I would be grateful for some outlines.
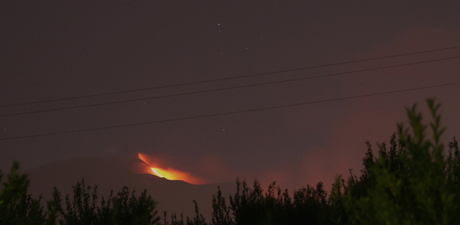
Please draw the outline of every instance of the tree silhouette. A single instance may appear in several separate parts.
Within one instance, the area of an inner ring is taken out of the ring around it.
[[[127,186],[123,187],[115,196],[112,190],[107,198],[102,197],[100,207],[97,202],[98,197],[97,192],[97,187],[86,186],[84,179],[73,187],[73,198],[67,195],[65,201],[65,209],[59,208],[61,203],[58,197],[57,198],[58,206],[61,217],[58,222],[62,225],[67,224],[75,225],[80,224],[93,224],[110,225],[115,224],[119,225],[124,224],[157,224],[160,220],[155,209],[156,204],[150,196],[147,196],[147,191],[145,190],[137,197],[134,190],[131,192]],[[60,195],[55,188],[55,196]]]
[[[213,196],[212,205],[213,210],[211,223],[207,223],[204,217],[199,211],[198,205],[195,201],[195,216],[191,218],[171,214],[169,222],[166,211],[163,217],[163,225],[211,225],[306,224],[454,224],[460,219],[460,153],[455,137],[448,145],[449,150],[445,156],[441,137],[445,129],[441,127],[440,105],[430,98],[427,102],[432,120],[426,124],[415,106],[406,109],[408,124],[398,124],[397,132],[391,136],[389,144],[384,143],[378,144],[378,151],[374,152],[370,143],[366,142],[367,150],[363,159],[363,168],[359,177],[351,172],[347,179],[337,176],[329,196],[320,181],[316,186],[308,186],[292,191],[292,197],[287,189],[282,189],[274,182],[264,191],[256,179],[251,187],[244,180],[236,179],[236,192],[227,198],[223,196],[219,187]],[[87,186],[83,180],[73,187],[73,196],[67,195],[63,205],[59,191],[55,187],[52,199],[47,202],[47,210],[40,204],[41,198],[34,199],[27,192],[29,181],[27,176],[18,173],[19,164],[15,161],[0,191],[0,224],[55,224],[57,220],[59,224],[159,224],[160,219],[155,208],[155,203],[145,190],[137,196],[125,186],[116,194],[112,191],[98,203],[97,186]],[[0,172],[0,182],[3,176]]]
[[[349,224],[451,224],[460,219],[458,212],[460,208],[460,189],[458,175],[460,174],[458,145],[455,139],[449,145],[449,156],[445,158],[443,150],[444,146],[440,141],[441,136],[445,129],[441,127],[441,118],[438,113],[440,105],[431,99],[426,101],[431,114],[431,120],[428,124],[423,122],[421,113],[418,112],[416,105],[406,109],[407,116],[409,120],[408,126],[404,124],[398,124],[398,130],[397,135],[393,135],[390,141],[390,150],[384,143],[379,145],[379,153],[377,158],[373,158],[371,147],[368,142],[368,151],[363,161],[365,167],[360,178],[351,175],[346,186],[341,202],[345,209]],[[427,128],[430,128],[431,138],[427,138]],[[336,183],[335,187],[336,191],[340,188]],[[400,139],[397,143],[396,136]]]
[[[27,175],[18,173],[19,165],[15,160],[12,166],[10,172],[7,176],[6,182],[2,183],[2,187],[0,190],[0,224],[54,224],[56,213],[52,206],[52,201],[48,202],[48,213],[44,213],[44,208],[40,205],[41,197],[37,199],[32,198],[30,194],[27,194],[29,183]],[[3,177],[3,175],[0,170],[0,182]]]

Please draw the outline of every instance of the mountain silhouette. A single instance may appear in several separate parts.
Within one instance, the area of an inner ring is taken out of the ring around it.
[[[169,216],[173,212],[179,215],[183,213],[184,217],[193,217],[195,211],[193,200],[197,201],[200,211],[206,219],[210,219],[212,210],[212,195],[217,192],[217,186],[220,186],[223,194],[227,196],[236,190],[236,185],[230,182],[224,183],[208,184],[196,185],[187,183],[183,181],[169,180],[155,176],[151,174],[139,174],[139,167],[144,166],[141,160],[134,158],[96,158],[72,159],[55,162],[33,169],[22,171],[23,173],[28,174],[31,181],[29,191],[34,197],[41,195],[45,201],[51,199],[53,188],[57,187],[61,194],[63,200],[68,193],[72,197],[72,187],[78,182],[84,179],[86,185],[92,186],[97,185],[98,189],[98,202],[99,204],[102,196],[107,197],[112,189],[115,195],[123,186],[127,186],[131,190],[136,190],[137,196],[145,189],[150,196],[158,203],[157,208],[159,215],[163,215],[163,211],[167,211]]]

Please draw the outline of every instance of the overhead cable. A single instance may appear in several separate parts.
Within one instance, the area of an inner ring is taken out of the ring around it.
[[[141,98],[108,102],[75,106],[64,107],[52,109],[39,110],[26,112],[14,113],[0,115],[0,118],[5,117],[24,115],[39,113],[51,112],[58,111],[101,106],[117,104],[125,103],[158,99],[165,98],[184,96],[189,95],[200,94],[219,91],[223,91],[235,89],[246,88],[260,86],[273,84],[290,82],[297,81],[319,78],[329,77],[348,74],[355,73],[366,72],[385,69],[407,66],[436,62],[450,60],[455,59],[459,59],[460,56],[451,57],[429,60],[393,65],[377,67],[365,69],[342,72],[332,73],[328,74],[297,78],[266,82],[238,86],[204,90],[189,92],[174,94],[158,96]]]
[[[323,103],[330,102],[347,100],[368,97],[407,92],[420,90],[458,85],[460,84],[460,80],[459,82],[454,82],[442,84],[419,87],[397,90],[374,93],[329,99],[289,104],[275,106],[250,109],[225,112],[209,114],[176,118],[143,122],[127,124],[116,125],[101,127],[66,131],[54,132],[40,134],[36,134],[12,137],[0,138],[0,141],[13,140],[19,139],[39,137],[56,135],[77,133],[84,132],[103,130],[119,128],[132,127],[137,126],[180,121],[205,118],[222,116],[229,115],[246,113],[262,111],[285,108],[301,106]]]
[[[407,56],[423,54],[444,51],[458,49],[460,48],[460,46],[454,46],[450,47],[429,50],[407,53],[391,55],[384,56],[350,61],[334,63],[311,66],[302,67],[298,68],[274,71],[237,76],[233,77],[219,78],[200,81],[195,81],[176,84],[165,85],[161,86],[155,86],[151,87],[117,91],[79,96],[68,97],[52,99],[29,102],[8,104],[4,105],[0,105],[0,108],[27,105],[43,103],[47,103],[61,101],[87,98],[104,96],[118,94],[137,92],[157,89],[199,84],[214,82],[237,79],[253,77],[282,73],[292,72],[305,70],[319,68],[329,67],[349,64],[393,58]]]

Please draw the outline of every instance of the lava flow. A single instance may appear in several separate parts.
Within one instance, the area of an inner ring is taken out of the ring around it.
[[[191,176],[189,173],[169,168],[166,169],[157,167],[151,164],[149,159],[143,154],[139,153],[138,156],[140,160],[141,160],[149,166],[151,173],[152,174],[159,177],[168,179],[169,180],[180,180],[193,184],[200,184],[204,183],[202,179]]]

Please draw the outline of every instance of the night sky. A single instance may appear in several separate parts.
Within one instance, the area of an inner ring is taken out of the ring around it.
[[[443,123],[447,128],[445,142],[460,134],[460,73],[460,24],[460,1],[398,1],[112,1],[1,1],[0,6],[0,170],[7,172],[13,160],[18,160],[24,170],[65,159],[121,156],[134,158],[139,152],[150,156],[165,166],[188,172],[209,182],[233,181],[237,176],[251,180],[256,178],[265,183],[275,180],[284,187],[295,188],[320,181],[330,184],[336,174],[348,174],[349,167],[359,172],[366,148],[364,143],[367,139],[377,148],[376,143],[387,141],[396,129],[396,123],[406,121],[404,108],[415,103],[426,113],[425,98],[434,97],[442,104]],[[447,50],[335,65],[339,63],[446,48],[452,48]],[[26,114],[22,113],[90,105],[96,106]],[[139,125],[97,130],[101,128],[132,124]],[[36,137],[16,138],[50,133],[63,133]],[[445,84],[441,87],[413,89]],[[82,132],[64,133],[77,130],[87,130]]]

